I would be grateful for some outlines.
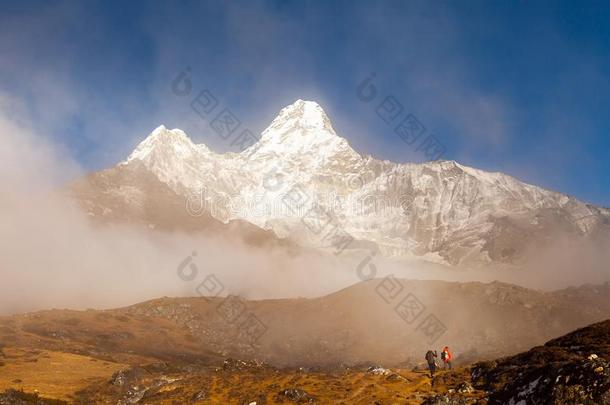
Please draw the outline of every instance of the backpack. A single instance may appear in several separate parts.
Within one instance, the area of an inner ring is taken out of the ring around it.
[[[432,351],[428,351],[425,356],[425,358],[428,363],[432,363],[433,361],[434,355]]]
[[[443,360],[443,362],[446,358],[447,354],[444,350],[441,354],[441,360]]]

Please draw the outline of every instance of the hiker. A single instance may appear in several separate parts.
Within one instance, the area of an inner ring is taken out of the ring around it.
[[[436,363],[435,358],[437,358],[437,353],[436,351],[428,350],[425,356],[426,361],[427,361],[430,372],[430,377],[433,378],[436,370]]]
[[[443,362],[443,368],[444,370],[448,368],[450,371],[451,369],[451,362],[452,356],[450,351],[449,350],[448,345],[447,347],[446,345],[441,354],[441,359]]]

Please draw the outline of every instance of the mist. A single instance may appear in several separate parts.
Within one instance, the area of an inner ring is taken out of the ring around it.
[[[117,307],[163,296],[197,296],[199,284],[212,273],[222,285],[222,291],[211,291],[220,295],[237,294],[247,298],[316,296],[359,281],[347,271],[338,271],[337,259],[311,252],[293,255],[278,249],[256,249],[237,240],[161,232],[133,225],[113,225],[101,226],[91,221],[75,202],[69,199],[62,191],[66,181],[85,174],[62,148],[47,142],[47,137],[37,133],[24,123],[7,117],[8,100],[3,99],[4,103],[0,118],[0,179],[5,188],[1,196],[0,247],[0,313],[4,314],[51,308],[72,308],[76,309]],[[197,274],[187,281],[179,275],[178,267],[191,256]]]
[[[383,277],[390,274],[400,278],[460,281],[506,281],[534,288],[553,289],[608,280],[607,264],[610,260],[608,251],[588,245],[578,246],[560,239],[545,251],[539,252],[521,269],[458,269],[415,261],[400,261],[368,256],[366,251],[336,256],[303,249],[296,254],[280,248],[252,247],[239,240],[229,240],[219,237],[163,232],[133,225],[98,226],[63,191],[66,181],[84,175],[84,171],[61,146],[48,142],[49,137],[38,133],[27,125],[27,120],[20,120],[20,106],[6,98],[0,98],[0,179],[5,189],[1,195],[0,248],[0,313],[5,314],[51,308],[71,308],[78,309],[119,307],[162,296],[195,296],[202,293],[201,283],[212,274],[221,286],[208,294],[236,294],[251,299],[321,296],[362,281],[367,277]],[[191,274],[186,281],[179,271],[180,266],[187,266]],[[373,262],[374,272],[368,271],[363,278],[362,266],[370,267],[366,260]]]

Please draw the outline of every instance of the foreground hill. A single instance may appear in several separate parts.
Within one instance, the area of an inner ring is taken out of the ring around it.
[[[602,322],[580,329],[523,353],[502,359],[477,364],[473,369],[473,378],[475,385],[492,393],[489,399],[489,404],[562,404],[605,405],[610,404],[610,319]]]
[[[174,360],[186,359],[207,364],[218,364],[226,357],[264,361],[276,366],[327,366],[368,362],[392,365],[418,364],[426,349],[453,346],[456,363],[463,363],[513,354],[575,329],[610,317],[610,285],[586,286],[553,292],[543,292],[496,282],[488,284],[386,279],[373,279],[320,298],[247,301],[236,297],[162,298],[115,310],[91,311],[52,310],[0,318],[0,340],[8,345],[67,351],[83,355],[93,355],[119,361],[133,355]]]
[[[64,352],[61,347],[72,352],[79,347],[66,336],[55,336],[56,350],[20,346],[0,348],[0,404],[61,405],[71,403],[127,404],[132,403],[155,404],[297,404],[354,404],[493,405],[519,404],[548,405],[610,405],[610,320],[591,325],[517,355],[438,372],[432,379],[422,367],[407,368],[360,365],[355,366],[278,368],[261,362],[229,359],[219,362],[213,357],[178,355],[172,345],[181,341],[164,323],[150,320],[147,328],[165,330],[160,335],[148,335],[149,350],[132,343],[131,349],[102,344],[99,352],[89,351],[87,355]],[[28,345],[39,345],[48,338],[31,336],[19,342]],[[131,322],[122,315],[112,315],[103,320],[112,324]],[[76,317],[63,323],[74,326]],[[140,337],[134,335],[132,339],[141,344]]]

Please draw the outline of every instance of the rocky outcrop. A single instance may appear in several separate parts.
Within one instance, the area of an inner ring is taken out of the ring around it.
[[[525,403],[535,405],[606,405],[610,404],[610,319],[579,330],[518,355],[489,362],[479,363],[472,369],[472,379],[476,387],[490,392],[489,404],[518,404]]]

